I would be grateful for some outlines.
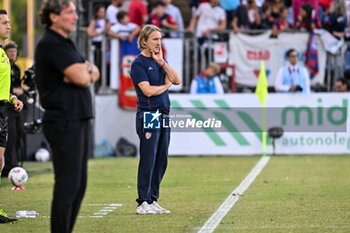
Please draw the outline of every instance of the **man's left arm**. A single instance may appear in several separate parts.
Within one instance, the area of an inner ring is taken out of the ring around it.
[[[166,73],[167,78],[175,85],[179,85],[181,82],[180,78],[177,72],[164,60],[162,65],[161,63],[160,65],[164,70]]]

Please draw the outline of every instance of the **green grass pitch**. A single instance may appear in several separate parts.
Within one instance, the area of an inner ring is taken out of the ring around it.
[[[173,212],[169,215],[137,216],[135,212],[137,159],[123,159],[119,158],[95,159],[89,161],[89,172],[88,187],[74,232],[80,233],[134,233],[145,232],[168,233],[197,232],[200,228],[233,190],[237,187],[258,161],[260,157],[171,157],[169,161],[168,169],[161,187],[161,196],[159,203]],[[282,156],[272,158],[260,174],[219,225],[215,232],[308,232],[350,232],[350,156]],[[29,180],[25,191],[12,191],[9,181],[3,178],[0,188],[0,207],[13,217],[18,210],[37,210],[41,217],[33,219],[21,219],[15,224],[1,224],[0,233],[15,232],[49,233],[50,204],[52,193],[53,179],[51,163],[34,163],[26,162],[23,167],[29,172]],[[98,215],[102,209],[111,209],[102,217],[89,217]],[[123,204],[112,208],[109,204]]]

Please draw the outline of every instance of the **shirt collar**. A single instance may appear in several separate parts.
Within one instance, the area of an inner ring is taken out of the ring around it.
[[[70,41],[71,43],[71,39],[69,37],[67,38],[64,37],[60,34],[50,28],[47,28],[46,31],[49,35],[53,36],[63,41]]]
[[[298,65],[294,65],[293,67],[293,65],[289,65],[288,69],[291,71],[295,71],[294,70],[298,71],[299,69],[298,70]]]

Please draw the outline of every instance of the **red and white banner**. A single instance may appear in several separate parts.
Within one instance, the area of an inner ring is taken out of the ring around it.
[[[294,32],[296,33],[282,33],[276,38],[269,38],[271,33],[270,31],[263,34],[255,36],[231,33],[229,44],[230,49],[229,60],[229,64],[235,65],[236,83],[243,84],[249,86],[255,86],[258,78],[261,60],[265,61],[266,72],[268,77],[269,86],[274,86],[274,84],[279,68],[287,64],[287,59],[285,55],[286,51],[292,48],[297,49],[299,56],[299,62],[303,65],[305,58],[304,53],[305,53],[309,36],[309,33]],[[318,83],[323,84],[324,82],[326,59],[326,53],[319,38],[317,36],[318,60],[318,74],[311,80],[311,84]]]
[[[136,109],[137,103],[137,98],[135,89],[132,80],[130,76],[131,62],[135,59],[136,55],[124,55],[122,59],[121,67],[120,82],[119,93],[118,91],[119,97],[119,105],[121,108],[128,109]]]

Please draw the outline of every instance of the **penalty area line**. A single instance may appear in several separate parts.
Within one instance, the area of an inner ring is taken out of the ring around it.
[[[118,207],[123,206],[123,204],[119,204],[113,203],[111,204],[106,204],[109,206],[103,206],[105,207],[99,210],[99,211],[94,213],[94,214],[89,217],[93,218],[100,218],[106,216],[110,213],[114,211]]]
[[[253,182],[263,169],[266,165],[270,159],[270,157],[268,156],[263,156],[255,166],[245,178],[239,185],[237,188],[235,188],[221,205],[211,216],[207,221],[200,229],[197,233],[212,233],[226,215],[232,208],[238,200],[240,196],[244,193]]]

